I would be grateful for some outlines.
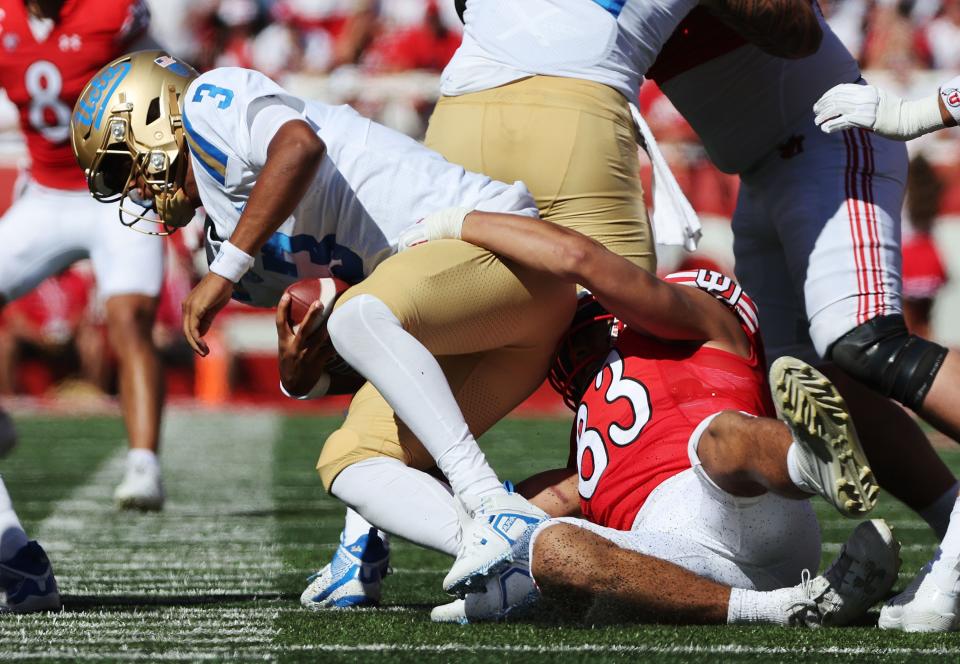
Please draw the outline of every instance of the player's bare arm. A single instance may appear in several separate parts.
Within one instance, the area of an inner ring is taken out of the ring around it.
[[[736,319],[728,314],[725,306],[706,293],[678,285],[670,284],[608,250],[599,243],[577,232],[550,223],[517,216],[474,211],[465,217],[460,238],[483,247],[521,265],[550,273],[566,281],[580,284],[592,291],[603,306],[630,327],[663,339],[711,342],[719,347],[745,356],[749,354],[749,344]]]
[[[567,467],[543,471],[526,479],[517,485],[516,490],[533,504],[543,510],[551,517],[580,516],[581,514],[578,486],[579,479],[576,468]]]
[[[701,4],[754,45],[774,56],[788,58],[800,58],[810,56],[818,50],[823,36],[813,5],[807,0],[702,0]]]
[[[286,123],[277,131],[268,148],[266,162],[253,188],[248,202],[230,239],[232,245],[249,256],[256,255],[267,240],[292,213],[308,189],[325,153],[324,143],[306,122],[294,120]],[[216,315],[229,301],[233,288],[233,282],[210,271],[183,302],[183,331],[188,342],[196,353],[205,357],[210,351],[203,339]]]

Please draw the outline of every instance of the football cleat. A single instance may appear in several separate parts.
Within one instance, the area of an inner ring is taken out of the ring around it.
[[[817,606],[818,624],[824,626],[839,626],[848,625],[863,617],[870,608],[885,597],[896,581],[900,565],[900,544],[887,523],[881,518],[860,523],[854,530],[837,557],[823,575],[817,579],[826,580],[826,588],[819,582],[815,599]]]
[[[960,564],[956,559],[951,566],[941,559],[938,550],[938,556],[926,564],[920,572],[902,592],[890,600],[881,610],[878,624],[881,629],[898,630],[909,632],[946,632],[960,630]]]
[[[317,610],[336,608],[350,608],[379,605],[382,579],[389,573],[389,548],[379,536],[375,528],[371,528],[369,532],[350,544],[345,543],[341,533],[341,542],[329,564],[307,579],[309,584],[300,597],[301,605],[308,609]]]
[[[484,592],[470,593],[463,599],[457,599],[447,604],[435,607],[430,613],[431,621],[463,624],[490,621],[500,621],[516,615],[536,603],[539,594],[530,575],[528,562],[524,560],[517,560],[495,575],[487,580]]]
[[[16,446],[18,439],[16,429],[13,421],[9,414],[0,408],[0,458],[6,457]]]
[[[23,613],[59,610],[62,605],[58,588],[49,559],[41,546],[35,541],[31,541],[23,547],[10,559],[0,563],[0,613],[4,612]]]
[[[771,390],[778,417],[790,430],[796,442],[797,464],[806,483],[842,514],[849,517],[861,517],[874,508],[880,491],[860,444],[845,402],[831,382],[816,369],[796,358],[786,356],[778,359],[770,366],[770,378]]]
[[[484,497],[472,517],[461,522],[462,536],[461,548],[453,565],[444,580],[443,587],[446,592],[462,597],[468,593],[483,592],[488,578],[497,574],[514,561],[526,558],[526,549],[529,545],[529,539],[537,525],[549,517],[544,512],[515,492]],[[514,551],[520,551],[520,555],[515,555]]]
[[[157,511],[162,509],[165,501],[165,494],[159,465],[155,462],[151,463],[138,460],[128,463],[123,479],[114,492],[114,501],[120,509],[132,509],[146,511]]]

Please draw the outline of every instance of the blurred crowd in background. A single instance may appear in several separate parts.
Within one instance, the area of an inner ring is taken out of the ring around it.
[[[410,135],[421,138],[437,94],[439,74],[460,43],[462,27],[451,0],[148,0],[152,13],[151,33],[157,42],[202,71],[217,66],[257,68],[300,96],[353,104],[361,112]],[[82,264],[49,281],[0,313],[0,394],[41,393],[53,386],[69,390],[75,383],[98,392],[112,390],[112,373],[89,269]],[[960,0],[820,0],[832,29],[859,59],[870,80],[906,97],[930,94],[936,85],[960,70]],[[937,294],[947,281],[947,271],[931,235],[936,223],[960,218],[960,130],[929,135],[909,145],[913,161],[904,216],[904,287],[911,324],[923,334]],[[275,394],[274,366],[270,363],[195,367],[179,336],[179,303],[204,265],[194,257],[200,239],[184,234],[169,244],[167,282],[156,334],[171,369],[170,386],[173,394],[211,391],[208,399],[216,401],[236,387],[259,382]],[[654,85],[647,82],[638,101],[684,191],[703,218],[725,225],[736,204],[737,180],[714,169],[691,128]],[[14,139],[16,115],[0,101],[0,157]],[[239,353],[245,344],[274,351],[267,338],[252,341],[241,336],[223,343]],[[0,188],[8,187],[16,167],[7,160],[6,177],[0,160]],[[0,213],[10,201],[9,192],[0,190]],[[214,380],[197,380],[196,371],[213,372]],[[23,357],[34,363],[28,372],[21,367]],[[640,174],[650,191],[648,168]],[[724,255],[710,257],[724,269]]]

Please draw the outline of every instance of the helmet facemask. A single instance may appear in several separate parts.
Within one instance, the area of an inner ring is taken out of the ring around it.
[[[119,201],[118,216],[123,225],[145,234],[164,236],[169,235],[188,223],[193,216],[193,207],[189,207],[189,217],[185,219],[185,195],[182,190],[186,174],[187,158],[178,101],[175,91],[168,89],[169,117],[176,147],[171,160],[169,145],[152,148],[137,140],[131,127],[132,104],[122,102],[111,110],[107,121],[108,131],[104,135],[104,145],[98,150],[88,173],[88,186],[94,198],[102,202]],[[145,228],[141,222],[160,225],[160,230]],[[155,120],[148,109],[147,125]],[[178,203],[176,213],[172,213],[174,199]],[[150,106],[158,105],[161,98],[155,98]],[[146,196],[143,188],[147,189],[150,195]],[[126,204],[129,199],[133,206]]]

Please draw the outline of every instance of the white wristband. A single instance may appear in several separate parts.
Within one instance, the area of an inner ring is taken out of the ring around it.
[[[228,241],[224,241],[217,255],[210,264],[209,270],[214,273],[236,283],[252,268],[255,262],[254,258]]]
[[[938,91],[945,107],[956,122],[960,125],[960,75],[943,84]]]
[[[292,395],[284,386],[282,380],[280,382],[280,390],[286,397],[298,400],[310,400],[319,398],[326,395],[331,385],[331,378],[329,374],[324,372],[310,391],[304,395]]]

